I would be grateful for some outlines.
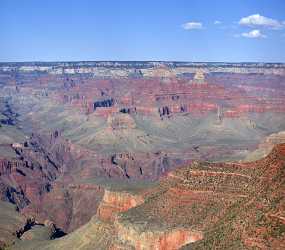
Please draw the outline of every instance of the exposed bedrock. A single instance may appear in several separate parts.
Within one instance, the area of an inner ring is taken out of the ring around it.
[[[50,192],[51,184],[56,178],[60,170],[60,166],[52,160],[50,156],[33,142],[31,141],[30,146],[23,146],[15,148],[17,158],[11,159],[5,159],[1,160],[0,178],[2,181],[2,186],[6,188],[6,193],[2,188],[2,199],[7,199],[16,204],[18,208],[22,208],[31,203],[35,204],[40,202],[40,199],[44,193]]]
[[[262,159],[254,162],[244,163],[239,162],[225,163],[196,162],[175,170],[163,177],[155,185],[145,186],[139,189],[129,188],[120,190],[116,189],[105,191],[97,213],[87,224],[72,232],[67,236],[55,241],[47,241],[37,242],[35,246],[39,249],[51,250],[64,248],[73,249],[145,250],[208,249],[246,249],[250,248],[273,249],[284,249],[284,243],[282,231],[284,224],[283,208],[284,204],[284,188],[285,144],[275,146],[269,155]],[[30,242],[27,247],[14,249],[29,249],[34,244]],[[122,188],[117,183],[117,188]]]
[[[31,205],[25,208],[24,211],[26,214],[33,215],[41,221],[43,221],[47,219],[53,222],[60,228],[65,232],[69,232],[74,230],[86,223],[90,220],[90,219],[96,212],[100,202],[103,196],[103,189],[98,186],[94,185],[74,185],[64,186],[59,183],[54,183],[52,191],[44,196],[40,203],[33,206]]]
[[[16,204],[22,214],[33,217],[40,222],[48,220],[70,234],[63,241],[45,242],[47,247],[59,244],[59,249],[86,248],[108,249],[111,242],[114,249],[176,249],[188,245],[202,249],[213,249],[236,239],[240,246],[225,245],[224,249],[241,249],[244,245],[268,247],[274,249],[278,244],[283,221],[282,189],[284,154],[280,147],[264,159],[251,163],[210,163],[210,161],[241,160],[261,142],[260,151],[251,160],[267,155],[275,144],[284,141],[284,135],[279,132],[285,129],[285,82],[284,65],[278,64],[198,64],[151,62],[124,63],[108,62],[82,63],[32,63],[0,65],[0,199]],[[33,230],[24,237],[34,239]],[[265,239],[265,230],[271,237]],[[206,162],[192,162],[201,159]]]
[[[116,168],[119,169],[122,177],[120,178],[134,179],[138,179],[155,180],[165,173],[172,169],[180,163],[180,164],[183,162],[172,157],[165,153],[161,152],[155,153],[121,153],[113,154],[111,157],[112,168]]]
[[[11,146],[15,152],[15,158],[5,158],[0,160],[0,191],[1,199],[16,204],[19,210],[28,216],[32,215],[37,219],[42,222],[46,219],[50,219],[53,215],[48,213],[44,215],[43,206],[47,197],[48,197],[50,193],[55,194],[54,189],[56,190],[54,183],[68,168],[72,168],[70,152],[59,136],[59,133],[56,131],[48,137],[44,138],[34,135],[28,140],[22,143],[14,143]],[[65,219],[67,211],[62,210],[58,215],[59,220],[53,220],[57,223]],[[55,202],[51,202],[55,209],[56,195],[51,199]],[[68,223],[70,223],[70,219],[68,216]],[[63,209],[66,205],[64,203]]]
[[[144,198],[140,195],[133,194],[125,192],[114,191],[110,191],[106,189],[104,193],[104,195],[102,201],[101,201],[97,211],[97,215],[101,220],[106,221],[114,221],[118,213],[126,211],[133,207],[135,207],[143,203],[144,202]]]
[[[157,179],[161,174],[170,170],[176,165],[175,160],[170,158],[165,153],[144,153],[138,154],[124,153],[109,155],[102,155],[98,154],[94,156],[91,152],[81,147],[74,145],[63,139],[59,132],[56,130],[48,136],[43,135],[39,136],[34,134],[29,140],[22,144],[14,145],[18,158],[12,159],[2,159],[0,167],[1,189],[1,198],[16,204],[23,214],[35,217],[38,221],[50,220],[66,232],[70,232],[89,221],[92,216],[97,213],[97,209],[104,194],[104,185],[96,184],[96,178],[100,178],[104,177],[108,181],[114,179],[122,180]],[[124,211],[135,204],[141,202],[135,198],[130,201],[122,195],[117,200],[115,195],[114,204],[108,209],[112,210],[113,205],[118,211]],[[112,212],[105,212],[101,208],[102,214],[106,213],[109,217],[113,218]],[[91,157],[87,162],[81,159],[87,159]],[[100,207],[104,207],[104,201]]]
[[[182,227],[180,228],[168,228],[146,229],[142,231],[134,225],[126,225],[122,224],[118,221],[115,221],[115,227],[118,237],[118,242],[114,244],[111,248],[113,250],[118,249],[122,249],[123,246],[132,246],[136,250],[175,250],[179,249],[183,246],[197,241],[203,239],[203,233],[199,231],[191,230]]]
[[[190,76],[179,77],[174,75],[166,77],[156,76],[144,78],[133,78],[124,77],[124,79],[114,76],[114,79],[110,76],[105,79],[75,72],[71,75],[59,75],[46,73],[42,74],[36,74],[33,70],[26,72],[19,71],[20,77],[15,80],[12,73],[9,80],[6,85],[15,85],[21,78],[21,91],[25,92],[26,90],[34,92],[34,82],[42,82],[38,88],[37,95],[43,95],[43,93],[49,93],[47,97],[69,105],[86,113],[93,113],[105,117],[111,114],[120,113],[154,115],[159,115],[163,117],[167,117],[174,114],[184,113],[200,113],[217,112],[219,108],[225,117],[238,117],[250,113],[279,112],[285,113],[284,104],[284,75],[278,75],[274,73],[268,76],[261,73],[270,69],[261,67],[257,74],[240,73],[239,71],[214,73],[209,73],[209,70],[201,70],[198,68],[192,68]],[[188,69],[186,68],[181,68],[182,71]],[[9,73],[1,73],[6,76]]]

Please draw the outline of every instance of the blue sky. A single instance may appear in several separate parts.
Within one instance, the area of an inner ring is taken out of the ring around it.
[[[0,61],[48,61],[91,60],[164,60],[187,61],[226,61],[231,62],[252,61],[285,62],[285,0],[137,0],[77,0],[48,0],[44,1],[34,0],[0,0]]]

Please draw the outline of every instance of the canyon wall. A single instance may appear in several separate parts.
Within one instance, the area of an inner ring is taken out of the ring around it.
[[[242,185],[246,186],[252,177],[243,171],[239,171],[220,165],[221,170],[210,171],[206,166],[192,166],[195,161],[217,162],[247,159],[248,154],[261,147],[262,154],[258,154],[254,159],[266,156],[275,144],[283,141],[281,131],[285,131],[285,76],[283,64],[250,64],[154,62],[69,62],[63,63],[0,63],[0,191],[1,199],[15,204],[23,215],[35,217],[39,222],[50,220],[65,232],[72,232],[95,218],[88,226],[103,231],[111,230],[108,223],[112,224],[112,232],[123,232],[112,246],[128,245],[139,248],[148,248],[153,243],[158,249],[166,247],[179,247],[202,237],[201,221],[218,221],[236,200],[248,196]],[[150,231],[131,225],[128,220],[137,222],[131,213],[139,212],[150,225]],[[130,190],[134,183],[145,188],[154,185],[164,177],[157,191]],[[193,168],[179,176],[174,170],[189,165]],[[184,214],[191,214],[192,210],[205,215],[205,218],[188,216],[185,222]],[[180,226],[185,223],[199,225],[195,228]],[[128,229],[133,232],[132,239],[128,239]],[[167,223],[156,228],[159,220]],[[157,194],[160,199],[150,196],[151,192]],[[195,211],[195,205],[198,200],[201,204]],[[185,204],[185,211],[178,204]],[[224,184],[227,190],[219,190]],[[219,210],[217,218],[213,215]],[[178,197],[177,203],[173,197]]]

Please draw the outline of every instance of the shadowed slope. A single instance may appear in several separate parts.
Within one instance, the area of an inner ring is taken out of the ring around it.
[[[16,207],[13,205],[7,202],[0,201],[0,249],[6,245],[10,244],[17,239],[16,231],[20,229],[24,224],[25,223],[25,219],[16,211]]]

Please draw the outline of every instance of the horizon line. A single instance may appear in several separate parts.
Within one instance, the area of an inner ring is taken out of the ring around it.
[[[200,61],[170,60],[57,60],[59,61],[53,60],[37,60],[33,61],[28,60],[20,61],[4,61],[0,60],[0,64],[4,64],[3,63],[7,64],[12,63],[10,64],[19,63],[96,63],[100,62],[125,63],[153,63],[151,62],[158,63],[190,63],[199,64],[204,63],[217,64],[221,63],[230,64],[285,64],[285,60],[284,62],[272,61],[220,61]]]

